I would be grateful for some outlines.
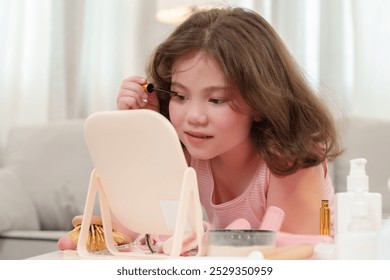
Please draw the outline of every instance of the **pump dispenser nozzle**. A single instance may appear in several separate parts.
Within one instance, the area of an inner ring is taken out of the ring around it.
[[[367,162],[368,161],[364,158],[358,158],[350,160],[350,172],[348,176],[347,177],[347,190],[352,190],[361,189],[365,191],[369,191],[369,182],[368,177],[366,174],[365,166]]]

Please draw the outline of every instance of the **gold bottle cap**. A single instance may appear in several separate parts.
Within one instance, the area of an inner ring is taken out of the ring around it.
[[[150,93],[152,93],[154,89],[154,85],[150,83],[145,83],[147,84],[143,84],[142,87],[143,87],[145,92]]]

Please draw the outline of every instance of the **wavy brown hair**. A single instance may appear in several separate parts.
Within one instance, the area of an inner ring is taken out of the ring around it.
[[[175,29],[169,37],[159,45],[152,56],[147,69],[148,78],[158,87],[170,89],[173,65],[178,58],[194,51],[200,51],[214,57],[219,64],[226,78],[226,83],[237,89],[249,107],[255,120],[252,125],[251,136],[254,146],[265,161],[272,172],[277,175],[288,175],[302,168],[312,167],[321,163],[325,160],[333,160],[340,152],[340,147],[333,118],[325,105],[311,87],[304,75],[285,45],[269,23],[258,14],[253,11],[240,8],[215,8],[209,10],[199,11],[192,15]],[[169,97],[160,96],[160,110],[169,120],[169,113],[168,109]]]

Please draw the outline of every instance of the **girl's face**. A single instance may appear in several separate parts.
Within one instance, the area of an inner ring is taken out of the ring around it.
[[[232,109],[232,100],[227,99],[227,87],[223,73],[218,64],[212,57],[200,52],[196,52],[178,59],[173,65],[173,69],[171,90],[179,94],[171,98],[169,105],[169,112],[171,121],[177,132],[181,141],[185,146],[192,157],[205,160],[214,158],[230,152],[241,152],[243,147],[251,147],[251,142],[249,134],[253,119],[250,115]],[[244,104],[238,92],[236,92],[229,98],[236,98],[235,103]]]

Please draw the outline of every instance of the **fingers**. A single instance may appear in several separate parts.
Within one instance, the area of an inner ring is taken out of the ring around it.
[[[146,83],[146,79],[142,77],[137,76],[133,76],[123,81],[120,87],[119,93],[117,99],[117,107],[119,110],[138,109],[145,107],[148,102],[148,95],[143,89],[142,85]]]
[[[58,240],[57,245],[60,251],[61,250],[75,250],[77,246],[77,244],[75,244],[69,236],[63,236]]]

